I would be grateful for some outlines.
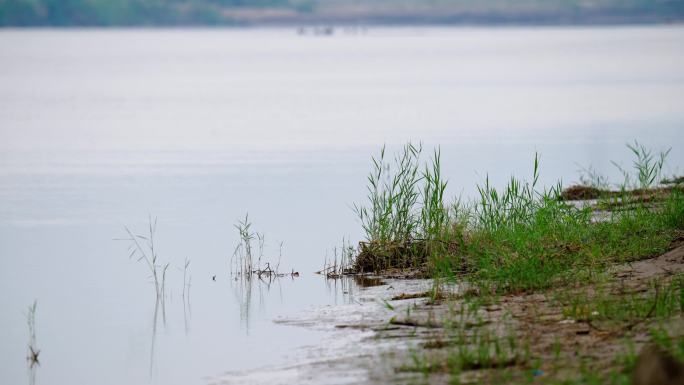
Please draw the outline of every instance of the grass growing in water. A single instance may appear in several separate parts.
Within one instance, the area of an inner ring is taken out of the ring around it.
[[[234,251],[232,260],[231,261],[231,271],[238,274],[250,275],[253,269],[253,260],[252,251],[253,247],[252,242],[258,235],[251,230],[251,223],[249,220],[248,214],[246,214],[244,220],[238,221],[238,223],[234,225],[238,232],[240,240]]]
[[[129,237],[120,240],[124,240],[129,242],[129,258],[137,257],[138,262],[144,262],[150,273],[154,286],[157,300],[164,308],[165,300],[165,289],[166,273],[170,263],[160,264],[154,241],[157,227],[157,218],[149,218],[148,234],[144,235],[134,234],[128,227],[124,227]]]
[[[282,258],[283,243],[280,241],[279,248],[278,260],[275,265],[265,260],[265,234],[252,231],[252,224],[247,213],[244,219],[239,221],[233,226],[237,229],[239,236],[239,240],[238,244],[235,248],[229,264],[231,273],[237,278],[249,280],[253,274],[260,279],[263,277],[270,279],[280,277],[286,275],[279,272],[280,263]],[[292,271],[289,275],[293,277],[298,276],[298,272]],[[262,259],[266,265],[262,267]],[[252,243],[256,240],[256,245]]]
[[[323,268],[323,269],[315,273],[324,275],[328,278],[338,278],[344,275],[353,273],[353,266],[355,258],[356,249],[346,238],[342,238],[342,246],[338,249],[338,247],[333,248],[332,253],[332,257],[329,258],[327,252]]]

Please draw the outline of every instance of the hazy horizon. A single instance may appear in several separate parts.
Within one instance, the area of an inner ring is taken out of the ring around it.
[[[389,0],[200,0],[178,1],[144,0],[60,0],[0,0],[0,26],[196,26],[200,25],[247,26],[282,25],[294,26],[319,24],[357,26],[363,25],[595,25],[672,23],[684,21],[684,0],[661,2],[642,0],[598,0],[590,2],[579,0],[481,0],[477,1],[459,0],[442,0],[427,2],[416,0],[393,1]]]

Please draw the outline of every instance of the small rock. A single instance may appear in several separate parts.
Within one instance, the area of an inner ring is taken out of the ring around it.
[[[667,352],[654,345],[649,345],[642,350],[636,362],[632,376],[632,385],[684,385],[684,363],[678,361]]]

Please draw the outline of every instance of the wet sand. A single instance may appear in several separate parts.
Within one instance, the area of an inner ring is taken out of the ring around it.
[[[451,376],[445,371],[438,370],[427,375],[400,369],[411,364],[413,351],[438,359],[447,355],[450,347],[449,331],[456,327],[470,336],[486,329],[500,336],[512,329],[520,341],[530,341],[529,350],[541,363],[537,373],[552,373],[558,379],[560,369],[571,376],[581,360],[592,360],[609,371],[615,357],[626,349],[623,339],[629,333],[637,353],[648,341],[648,324],[623,325],[605,324],[566,317],[555,291],[499,297],[497,301],[480,307],[476,312],[460,316],[460,308],[467,305],[459,298],[459,286],[447,287],[446,296],[454,299],[433,301],[420,295],[432,288],[433,280],[382,279],[377,286],[362,287],[355,293],[349,293],[351,301],[346,305],[317,308],[293,318],[282,318],[274,321],[281,324],[327,331],[327,336],[317,344],[293,353],[289,364],[276,367],[266,367],[246,372],[232,372],[211,380],[210,384],[236,384],[240,383],[267,384],[354,384],[421,383],[440,384],[449,382]],[[657,257],[615,267],[609,270],[604,288],[638,291],[647,289],[654,278],[664,278],[684,270],[684,237],[673,244],[672,251]],[[461,372],[461,383],[487,382],[492,369],[475,369]],[[684,329],[684,320],[677,318],[665,327],[669,330],[681,333]],[[515,362],[515,357],[509,365],[526,373],[530,368],[529,363]],[[559,369],[553,354],[575,358],[564,361],[563,368]],[[594,285],[577,285],[566,290],[595,291]],[[561,352],[554,352],[554,345],[562,340]],[[456,319],[459,325],[448,325]]]

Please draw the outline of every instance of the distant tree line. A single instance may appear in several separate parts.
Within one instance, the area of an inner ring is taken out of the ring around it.
[[[141,25],[218,25],[299,22],[310,23],[314,22],[425,23],[516,23],[571,24],[575,23],[668,22],[684,20],[684,0],[0,0],[0,26],[118,26]],[[275,10],[288,12],[267,12]]]
[[[222,17],[221,10],[225,8],[238,7],[289,7],[288,0],[0,0],[0,25],[28,26],[37,25],[53,26],[142,25],[207,24],[230,23],[231,19]]]

